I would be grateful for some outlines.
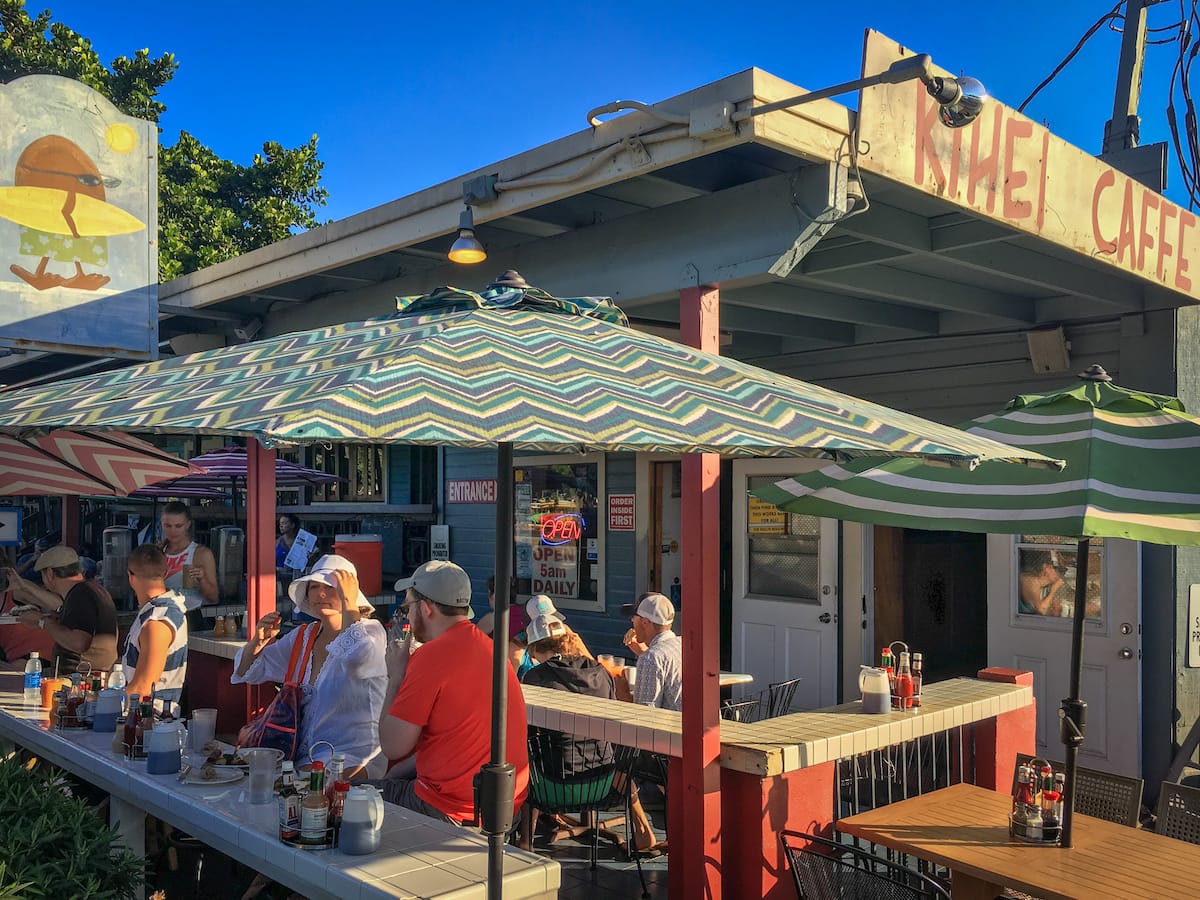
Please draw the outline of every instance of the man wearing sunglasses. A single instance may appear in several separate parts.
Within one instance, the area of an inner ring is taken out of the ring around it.
[[[490,756],[492,641],[470,622],[471,581],[464,570],[452,562],[434,560],[419,567],[411,577],[395,582],[396,591],[403,594],[402,609],[412,627],[412,636],[422,646],[410,653],[407,641],[390,645],[387,656],[388,684],[378,733],[384,754],[391,760],[401,760],[415,754],[415,777],[392,777],[380,782],[385,800],[455,824],[471,824],[475,817],[473,779]],[[526,710],[521,690],[511,666],[505,669],[508,685],[506,757],[516,768],[515,803],[518,809],[527,794],[529,773],[526,737]]]

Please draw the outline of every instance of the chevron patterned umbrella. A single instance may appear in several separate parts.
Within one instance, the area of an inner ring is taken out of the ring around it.
[[[969,468],[988,458],[1051,464],[1048,458],[630,329],[624,314],[605,298],[558,299],[529,286],[513,271],[481,294],[450,288],[398,300],[398,315],[303,332],[3,394],[0,433],[67,426],[200,434],[253,435],[266,445],[336,441],[498,448],[496,584],[508,585],[512,567],[512,514],[511,468],[514,449],[554,452],[633,451],[848,459],[860,456],[926,456]],[[500,891],[504,834],[511,818],[512,784],[504,777],[507,605],[498,598],[493,701],[492,759],[481,780],[481,812],[489,843],[489,891]]]
[[[496,290],[480,295],[452,288],[423,297],[401,299],[399,315],[292,334],[1,394],[0,433],[62,427],[255,436],[268,445],[336,440],[487,448],[507,441],[517,450],[707,452],[744,456],[811,456],[845,459],[863,455],[932,457],[970,467],[983,459],[1041,460],[1045,458],[922,419],[633,330],[611,301],[585,297],[561,302],[535,290]]]
[[[899,527],[1005,534],[1054,534],[1080,537],[1077,545],[1069,695],[1063,702],[1061,731],[1066,750],[1068,797],[1064,807],[1062,844],[1070,847],[1077,754],[1084,737],[1085,703],[1080,701],[1089,537],[1123,538],[1161,544],[1200,546],[1200,469],[1194,464],[1200,445],[1200,418],[1187,414],[1180,399],[1117,387],[1101,366],[1093,366],[1080,375],[1080,383],[1059,391],[1016,397],[1002,411],[977,418],[962,426],[971,433],[1011,442],[1067,460],[1062,472],[986,463],[971,472],[922,464],[919,460],[857,461],[827,467],[751,491],[755,496],[791,512]]]

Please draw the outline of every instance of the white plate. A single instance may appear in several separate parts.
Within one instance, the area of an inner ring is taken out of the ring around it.
[[[236,767],[221,766],[216,768],[216,776],[212,779],[203,779],[200,775],[199,767],[194,767],[181,783],[185,785],[198,786],[216,786],[229,784],[239,781],[244,777],[244,773]]]

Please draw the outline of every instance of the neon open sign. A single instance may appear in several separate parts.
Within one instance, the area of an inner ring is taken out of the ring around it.
[[[571,513],[548,516],[541,521],[541,539],[544,544],[553,546],[579,541],[582,535],[584,520],[580,514]]]

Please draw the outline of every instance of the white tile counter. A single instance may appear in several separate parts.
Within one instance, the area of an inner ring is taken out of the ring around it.
[[[0,735],[112,794],[114,812],[124,816],[121,830],[131,832],[129,845],[140,853],[141,812],[158,817],[313,900],[448,898],[467,900],[487,897],[487,839],[479,833],[445,824],[387,803],[381,848],[373,854],[352,857],[337,850],[305,851],[278,842],[276,804],[249,805],[247,780],[215,787],[179,784],[175,775],[147,775],[144,762],[128,762],[110,750],[112,735],[80,729],[59,733],[49,730],[41,712],[23,708],[20,673],[0,673]],[[513,900],[538,900],[557,896],[561,876],[558,863],[508,846],[505,858],[504,896]]]
[[[1032,687],[967,678],[957,678],[926,685],[920,710],[873,715],[863,714],[860,701],[809,712],[796,713],[756,723],[721,722],[721,767],[764,776],[777,775],[987,719],[1033,703]],[[530,724],[633,746],[671,756],[682,755],[682,730],[680,713],[532,686],[523,686]]]

